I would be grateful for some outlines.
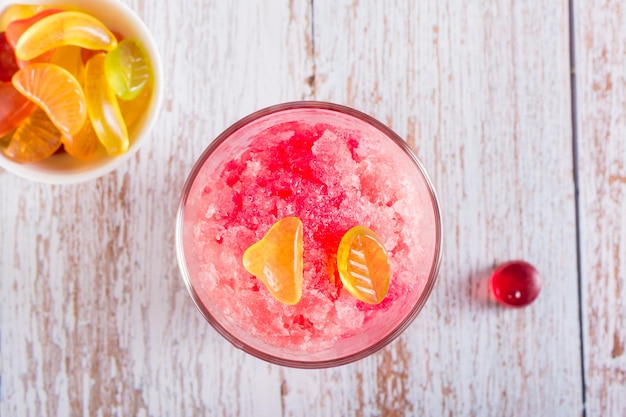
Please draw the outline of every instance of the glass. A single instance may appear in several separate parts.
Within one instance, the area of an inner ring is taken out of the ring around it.
[[[209,323],[237,348],[271,363],[300,368],[323,368],[350,363],[378,351],[399,336],[417,316],[425,304],[435,284],[441,256],[441,218],[437,197],[425,169],[406,143],[387,126],[363,113],[348,107],[324,102],[304,101],[280,104],[256,112],[235,123],[214,140],[196,162],[183,188],[177,219],[176,241],[178,261],[184,281],[195,304]],[[244,250],[259,239],[279,219],[292,215],[299,217],[304,222],[304,280],[302,298],[295,306],[283,305],[269,295],[261,282],[244,270],[241,259]],[[370,305],[357,300],[341,287],[336,269],[336,251],[341,234],[359,223],[377,231],[388,251],[392,274],[388,294],[379,305]]]

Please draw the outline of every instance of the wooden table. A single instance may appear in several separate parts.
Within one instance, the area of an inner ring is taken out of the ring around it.
[[[165,1],[125,0],[147,22],[160,46],[168,82],[164,106],[150,142],[132,160],[110,175],[78,186],[49,186],[29,182],[0,171],[0,416],[110,415],[131,416],[450,416],[626,416],[626,34],[626,4],[621,0],[524,1],[454,0],[327,1],[203,0]],[[444,222],[444,255],[438,283],[422,314],[397,341],[368,359],[339,368],[309,371],[277,367],[246,355],[223,340],[196,311],[180,277],[175,257],[174,222],[181,187],[195,159],[216,135],[238,119],[266,105],[301,99],[325,100],[353,106],[387,123],[411,144],[431,174],[441,200]],[[503,308],[488,299],[487,278],[497,264],[517,257],[535,264],[544,277],[542,294],[532,306],[517,310]]]

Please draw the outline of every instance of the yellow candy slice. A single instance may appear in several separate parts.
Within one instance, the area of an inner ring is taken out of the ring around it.
[[[101,53],[92,57],[86,65],[85,74],[85,94],[88,112],[94,130],[99,140],[104,146],[109,155],[114,156],[124,153],[129,147],[129,138],[127,128],[120,110],[115,93],[108,84],[105,72],[105,54]]]
[[[303,271],[303,224],[297,217],[286,217],[275,223],[261,240],[252,245],[244,252],[243,263],[246,270],[263,282],[265,286],[273,297],[284,304],[291,305],[297,304],[300,300],[302,295]]]
[[[35,23],[25,31],[19,39],[15,47],[15,52],[18,59],[26,61],[34,58],[49,50],[66,45],[73,45],[88,49],[110,51],[117,45],[116,37],[99,20],[85,13],[72,11],[65,11],[48,16]]]
[[[344,235],[340,243],[337,254],[337,267],[342,282],[349,293],[361,301],[370,304],[379,304],[384,298],[388,292],[390,277],[390,265],[388,257],[382,242],[375,232],[364,226],[359,225],[352,228]]]
[[[79,132],[82,128],[87,116],[86,100],[81,87],[76,79],[66,70],[56,65],[47,63],[37,63],[28,65],[14,74],[12,81],[14,87],[22,94],[34,102],[45,111],[57,128],[64,134],[73,135]]]

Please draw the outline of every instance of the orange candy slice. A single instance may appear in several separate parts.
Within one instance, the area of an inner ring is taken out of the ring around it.
[[[263,282],[265,286],[273,297],[284,304],[291,305],[297,304],[300,300],[302,295],[303,271],[303,224],[297,217],[286,217],[275,223],[261,240],[252,245],[244,252],[243,263],[246,270]]]
[[[61,145],[61,133],[51,121],[45,112],[38,107],[14,132],[8,140],[8,144],[1,150],[8,158],[14,161],[22,163],[27,162],[36,162],[44,159],[52,155]]]
[[[27,66],[14,74],[12,81],[14,87],[21,93],[42,108],[61,132],[70,135],[78,133],[82,128],[87,116],[86,100],[83,92],[77,80],[66,70],[53,64],[43,63],[35,63]]]
[[[49,50],[66,45],[73,45],[88,49],[109,51],[117,45],[117,41],[113,33],[104,26],[99,20],[85,13],[72,11],[66,11],[48,16],[38,21],[24,31],[15,46],[16,55],[18,59],[26,61],[34,58]]]
[[[352,228],[342,237],[337,253],[337,266],[342,283],[348,292],[359,300],[369,304],[379,304],[384,298],[388,292],[390,277],[390,263],[382,242],[375,232],[364,226],[359,225]]]

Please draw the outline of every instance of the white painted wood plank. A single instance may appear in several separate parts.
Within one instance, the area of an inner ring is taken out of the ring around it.
[[[412,144],[432,175],[441,199],[444,218],[445,251],[440,280],[422,315],[398,341],[373,358],[339,369],[312,374],[320,390],[300,388],[309,382],[310,375],[285,370],[285,415],[301,415],[304,409],[317,404],[322,409],[309,415],[581,415],[582,399],[576,256],[576,237],[570,108],[568,2],[416,2],[399,0],[387,2],[362,1],[314,2],[315,58],[315,98],[353,105],[388,123]],[[496,263],[519,257],[534,263],[544,276],[544,289],[538,300],[528,309],[508,310],[487,302],[486,277]]]
[[[587,416],[611,415],[626,415],[626,355],[624,351],[626,340],[626,6],[622,1],[576,0],[575,4],[576,50],[576,77],[578,117],[578,154],[580,193],[580,226],[582,287]]]
[[[269,415],[281,415],[281,369],[248,356],[229,345],[204,321],[189,299],[177,269],[174,246],[174,222],[180,191],[194,160],[216,135],[231,123],[262,106],[306,97],[310,92],[310,6],[305,3],[282,1],[226,2],[210,1],[154,2],[128,1],[153,31],[163,55],[167,82],[164,107],[150,142],[130,162],[111,175],[83,185],[60,187],[31,184],[5,172],[0,172],[0,355],[0,415],[32,416],[81,415],[193,416],[198,415],[258,415],[260,409]]]

